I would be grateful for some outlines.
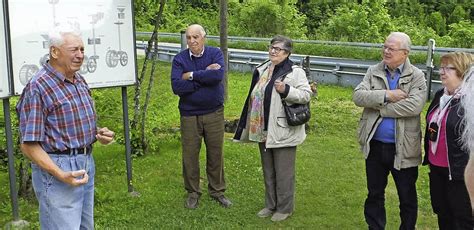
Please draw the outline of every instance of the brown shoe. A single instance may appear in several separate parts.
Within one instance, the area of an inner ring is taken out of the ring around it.
[[[232,202],[223,195],[216,197],[211,196],[211,198],[218,202],[222,206],[225,208],[228,208],[232,206]]]
[[[188,196],[188,197],[185,202],[185,207],[189,209],[196,209],[198,206],[198,202],[199,198],[198,197]]]

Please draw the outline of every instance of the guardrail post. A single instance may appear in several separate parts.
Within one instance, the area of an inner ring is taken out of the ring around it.
[[[427,59],[426,63],[427,73],[427,101],[429,101],[431,97],[431,86],[432,82],[433,64],[433,59],[435,47],[435,40],[433,39],[429,39],[428,42]]]
[[[310,56],[305,56],[303,60],[303,64],[306,75],[309,81],[312,82],[312,80],[310,70]]]
[[[180,31],[181,37],[180,36],[181,40],[181,50],[185,50],[187,47],[186,36],[186,32],[184,31]]]

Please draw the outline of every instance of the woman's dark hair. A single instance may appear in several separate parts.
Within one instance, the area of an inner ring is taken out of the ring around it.
[[[288,52],[286,53],[291,53],[292,51],[292,40],[289,38],[285,36],[279,35],[275,35],[277,36],[274,36],[270,43],[270,44],[279,43],[283,43],[283,48]]]

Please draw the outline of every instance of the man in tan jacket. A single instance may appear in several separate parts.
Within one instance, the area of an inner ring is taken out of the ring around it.
[[[364,207],[365,219],[370,229],[385,229],[386,217],[384,203],[384,192],[387,184],[388,174],[391,173],[397,188],[400,204],[400,214],[401,222],[400,229],[415,229],[417,216],[417,203],[416,182],[418,175],[418,166],[421,162],[421,142],[420,115],[426,99],[426,84],[423,72],[414,66],[410,64],[408,57],[411,43],[409,36],[400,32],[393,32],[387,38],[382,48],[383,56],[382,62],[369,68],[363,80],[354,90],[353,100],[356,105],[364,108],[358,127],[359,143],[366,159],[366,170],[368,194]]]

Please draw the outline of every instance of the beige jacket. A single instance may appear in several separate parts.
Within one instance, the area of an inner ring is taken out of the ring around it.
[[[266,148],[276,148],[296,146],[302,143],[306,137],[305,129],[304,125],[296,126],[289,126],[287,123],[280,96],[273,86],[271,95],[266,144]],[[284,100],[290,105],[294,103],[304,104],[310,102],[312,92],[304,70],[298,66],[294,65],[290,67],[292,70],[285,77],[284,82],[290,86],[290,89],[287,96]],[[249,118],[248,113],[249,105],[245,104],[234,140],[239,141],[248,141],[249,124],[248,119]],[[269,61],[255,68],[259,77],[262,73],[267,68]],[[246,103],[250,103],[248,99],[247,99]]]
[[[370,151],[370,142],[375,132],[383,117],[389,117],[396,118],[396,126],[395,130],[396,136],[396,153],[394,161],[394,168],[398,169],[413,167],[419,165],[422,158],[421,143],[420,115],[426,100],[426,92],[427,88],[424,73],[410,63],[407,58],[399,80],[398,88],[404,91],[408,94],[407,98],[394,103],[384,103],[386,89],[389,89],[385,73],[384,66],[382,62],[369,68],[363,80],[355,89],[353,95],[353,100],[356,105],[364,108],[359,122],[358,131],[358,140],[365,158],[367,158]]]

